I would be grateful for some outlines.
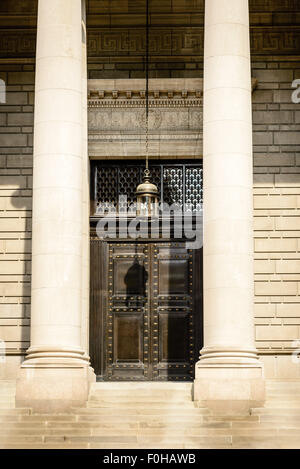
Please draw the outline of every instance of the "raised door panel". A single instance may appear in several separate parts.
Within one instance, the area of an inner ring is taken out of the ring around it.
[[[141,380],[148,379],[149,367],[149,316],[148,285],[149,281],[148,268],[149,264],[148,259],[149,252],[148,245],[123,243],[122,244],[112,243],[109,246],[108,275],[108,299],[106,319],[106,328],[105,341],[107,353],[107,378],[113,380]]]
[[[152,346],[153,380],[189,380],[193,377],[194,359],[194,327],[195,329],[193,302],[193,251],[187,250],[184,243],[168,243],[153,245],[152,298]]]

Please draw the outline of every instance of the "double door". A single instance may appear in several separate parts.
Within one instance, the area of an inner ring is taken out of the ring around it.
[[[202,340],[202,270],[201,251],[187,249],[184,242],[108,242],[93,239],[91,243],[91,282],[90,353],[93,366],[98,377],[107,380],[171,380],[186,381],[194,378],[194,366],[198,358]]]

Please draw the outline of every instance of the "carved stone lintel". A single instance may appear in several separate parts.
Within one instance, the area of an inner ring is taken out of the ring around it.
[[[146,119],[146,112],[145,79],[118,79],[116,80],[88,80],[89,114],[89,151],[91,157],[133,157],[145,155]],[[148,122],[149,140],[149,156],[181,156],[199,157],[202,153],[203,97],[203,79],[149,79],[149,118]],[[252,90],[257,86],[257,80],[252,79]]]

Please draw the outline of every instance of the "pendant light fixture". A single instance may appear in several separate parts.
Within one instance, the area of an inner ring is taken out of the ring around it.
[[[159,206],[159,197],[158,188],[151,181],[151,174],[149,168],[149,102],[149,0],[146,0],[146,64],[145,69],[146,81],[145,108],[145,125],[146,129],[145,146],[145,153],[146,157],[143,181],[136,189],[137,203],[137,217],[157,217],[159,212],[158,208]]]

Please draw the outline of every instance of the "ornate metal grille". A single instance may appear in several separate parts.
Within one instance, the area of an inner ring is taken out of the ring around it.
[[[92,163],[92,196],[94,203],[94,215],[102,216],[108,207],[115,207],[118,212],[119,208],[119,201],[121,196],[127,196],[127,205],[128,207],[136,202],[135,190],[142,180],[144,164],[136,162],[111,162],[109,163],[96,161]],[[203,198],[203,177],[202,162],[174,163],[169,162],[161,163],[150,161],[151,178],[158,188],[161,202],[171,205],[176,204],[182,207],[184,203],[188,210],[195,212],[200,211]]]
[[[179,206],[183,205],[183,167],[163,167],[163,184],[164,192],[163,202],[164,202],[170,205],[174,204],[178,204]]]
[[[202,168],[196,167],[190,166],[192,167],[186,167],[185,178],[185,201],[186,205],[191,207],[187,207],[187,210],[195,211],[199,211],[202,205],[203,199],[203,173]]]

